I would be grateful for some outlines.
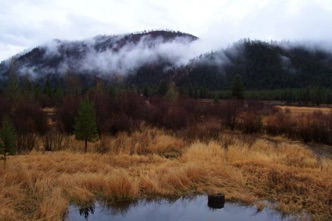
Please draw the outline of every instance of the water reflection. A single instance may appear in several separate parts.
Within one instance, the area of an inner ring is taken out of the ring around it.
[[[102,207],[103,212],[106,214],[114,216],[119,215],[125,216],[130,210],[130,209],[135,207],[138,205],[138,201],[132,201],[126,200],[128,201],[119,201],[110,203],[104,202],[99,202],[99,207]]]
[[[157,220],[163,221],[174,220],[190,221],[201,220],[228,220],[232,221],[241,220],[257,221],[270,220],[274,221],[285,220],[276,212],[265,208],[262,212],[258,213],[256,207],[248,207],[226,202],[223,209],[212,209],[207,206],[207,196],[197,196],[199,197],[188,198],[153,200],[147,200],[131,202],[132,201],[125,201],[109,204],[98,202],[92,208],[78,208],[74,206],[70,206],[68,216],[66,221],[80,221],[89,219],[89,221],[124,220],[134,221]],[[82,220],[82,213],[84,217]]]
[[[85,220],[87,221],[90,214],[91,212],[92,216],[94,214],[95,206],[94,204],[88,207],[85,207],[79,208],[79,212],[80,216],[84,216]]]

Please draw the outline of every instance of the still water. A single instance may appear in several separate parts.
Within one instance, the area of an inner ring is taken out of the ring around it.
[[[225,203],[223,209],[212,209],[207,206],[207,196],[200,196],[192,198],[183,198],[171,200],[145,201],[140,201],[132,203],[128,202],[124,202],[106,206],[96,202],[93,206],[85,208],[79,208],[75,206],[70,206],[66,221],[82,221],[86,220],[93,221],[103,221],[110,220],[115,221],[119,220],[138,221],[156,220],[161,221],[171,221],[175,220],[186,221],[212,221],[217,220],[240,221],[264,221],[268,220],[275,221],[286,220],[278,212],[265,208],[262,212],[257,212],[255,205],[250,207],[232,203]]]

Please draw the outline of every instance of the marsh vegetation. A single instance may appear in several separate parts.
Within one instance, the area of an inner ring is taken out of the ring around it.
[[[267,139],[237,134],[223,134],[219,139],[208,142],[188,142],[183,139],[159,129],[151,128],[145,128],[130,134],[120,133],[113,137],[102,137],[100,141],[91,145],[86,154],[76,148],[83,145],[72,137],[67,138],[66,146],[63,150],[53,152],[33,151],[24,155],[10,156],[5,168],[1,166],[0,171],[1,180],[0,185],[0,214],[1,220],[64,220],[69,204],[87,205],[96,200],[111,203],[118,200],[125,200],[146,199],[159,197],[182,196],[212,192],[225,192],[227,201],[237,201],[257,206],[266,199],[276,203],[276,208],[285,214],[308,213],[313,220],[328,220],[332,213],[331,209],[332,183],[331,177],[332,167],[332,159],[323,157],[318,159],[316,154],[301,142],[294,142],[280,137]],[[103,154],[99,153],[102,148]]]
[[[227,100],[196,100],[169,93],[164,96],[147,97],[132,91],[119,91],[115,94],[91,90],[82,95],[69,95],[53,98],[41,96],[37,99],[29,100],[20,94],[15,101],[0,96],[0,114],[9,116],[17,135],[15,144],[17,155],[7,155],[6,165],[0,165],[0,219],[8,221],[13,220],[63,220],[66,216],[69,205],[86,206],[96,201],[107,203],[126,200],[152,199],[163,197],[175,197],[218,192],[226,193],[226,201],[241,202],[264,210],[266,200],[274,203],[276,209],[285,214],[309,214],[311,220],[329,220],[332,215],[332,161],[330,156],[332,140],[332,112],[328,109],[315,109],[301,112],[290,107],[282,108],[262,102],[233,99]],[[95,109],[92,138],[76,137],[74,126],[80,101],[88,99]],[[321,154],[319,149],[315,148],[316,144],[325,144],[328,150]]]

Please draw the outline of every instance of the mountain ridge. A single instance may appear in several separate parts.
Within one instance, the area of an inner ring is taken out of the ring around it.
[[[229,90],[235,75],[241,75],[246,90],[268,90],[292,88],[318,87],[329,88],[332,84],[332,52],[318,47],[306,47],[299,44],[271,42],[266,42],[257,40],[243,39],[226,48],[195,56],[191,50],[192,45],[199,41],[198,37],[186,33],[171,31],[152,31],[121,35],[105,36],[101,35],[82,41],[67,41],[55,40],[43,46],[37,47],[26,53],[13,57],[13,63],[11,69],[8,61],[0,64],[0,79],[8,81],[10,69],[20,76],[30,75],[33,80],[38,79],[45,82],[45,78],[53,79],[58,78],[65,74],[72,73],[85,76],[84,79],[91,79],[91,77],[97,77],[109,82],[120,80],[126,87],[133,86],[138,88],[151,87],[157,88],[163,81],[169,84],[172,82],[183,91],[194,90]]]
[[[35,72],[42,76],[51,73],[64,73],[69,71],[88,72],[97,67],[93,64],[85,64],[99,56],[103,56],[99,60],[103,59],[104,65],[103,70],[96,70],[103,73],[109,64],[109,70],[115,67],[114,72],[121,70],[120,63],[124,62],[117,57],[114,63],[112,56],[119,54],[125,59],[125,54],[139,53],[142,52],[152,53],[151,56],[154,55],[158,55],[158,51],[154,54],[152,50],[156,49],[159,45],[163,45],[175,42],[179,44],[183,44],[199,39],[195,36],[181,32],[169,31],[151,31],[132,34],[107,36],[103,35],[94,36],[94,38],[80,41],[68,41],[54,40],[43,45],[36,47],[29,51],[12,57],[11,61],[14,61],[18,74],[24,74],[35,75]],[[7,62],[7,69],[9,61],[2,63],[2,68],[0,74],[4,75],[6,71],[5,65]],[[135,64],[130,68],[134,69],[136,68]],[[110,75],[115,73],[106,73]]]

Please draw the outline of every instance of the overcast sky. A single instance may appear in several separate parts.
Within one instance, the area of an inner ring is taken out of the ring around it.
[[[168,29],[190,33],[199,37],[216,47],[225,47],[240,39],[247,38],[265,40],[282,40],[301,41],[305,40],[320,41],[332,41],[332,0],[0,0],[0,60],[6,59],[18,53],[44,43],[53,39],[74,40],[80,40],[93,37],[100,34],[122,34],[146,30],[159,29]]]

